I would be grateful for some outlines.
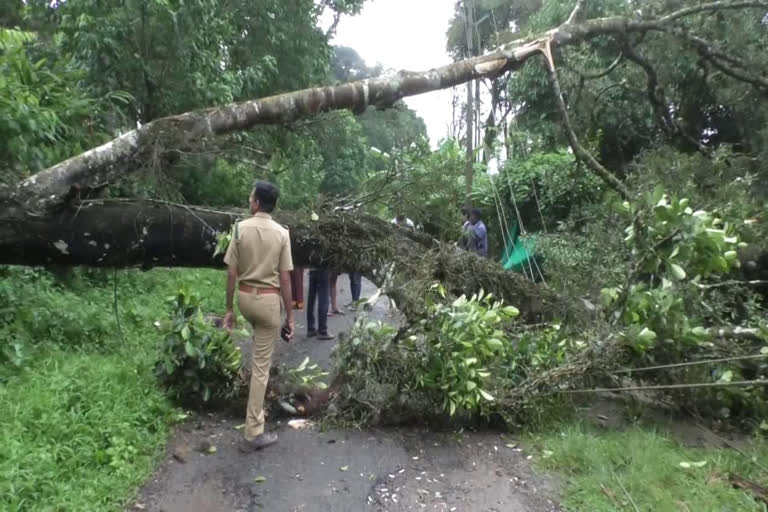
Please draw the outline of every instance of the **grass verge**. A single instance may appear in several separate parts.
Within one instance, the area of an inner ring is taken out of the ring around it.
[[[113,309],[113,273],[79,271],[60,279],[47,272],[4,268],[0,300],[0,312],[5,314],[0,325],[0,340],[18,346],[23,356],[17,366],[6,360],[0,371],[0,511],[118,510],[131,499],[136,489],[151,472],[164,447],[169,425],[179,416],[156,383],[153,371],[159,339],[154,322],[166,316],[165,298],[184,287],[204,297],[209,312],[223,309],[223,275],[214,271],[157,270],[145,273],[130,271],[117,273],[122,336],[118,334]]]
[[[539,467],[561,473],[566,478],[565,505],[571,511],[595,512],[625,510],[654,511],[662,512],[765,511],[767,506],[757,502],[748,494],[731,486],[727,479],[731,473],[736,474],[764,486],[768,483],[768,474],[764,473],[748,458],[731,449],[698,449],[686,447],[660,433],[635,427],[619,432],[607,432],[580,425],[569,425],[558,431],[532,436],[531,442],[540,452]],[[768,461],[768,442],[756,439],[745,453],[759,462]]]

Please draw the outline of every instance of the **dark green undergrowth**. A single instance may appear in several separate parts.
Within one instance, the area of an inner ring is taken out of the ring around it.
[[[634,511],[633,500],[638,510],[663,512],[766,511],[766,505],[757,502],[746,492],[734,488],[729,482],[729,475],[734,474],[763,486],[768,485],[768,476],[753,461],[763,464],[768,458],[768,442],[756,438],[743,450],[745,455],[726,448],[688,448],[657,431],[634,427],[624,431],[608,432],[576,424],[568,424],[561,428],[530,436],[529,442],[538,450],[538,455],[534,457],[541,469],[558,472],[565,478],[564,505],[568,511],[594,512],[623,510]]]
[[[123,336],[119,334],[114,313],[114,273],[110,271],[76,270],[57,276],[47,271],[0,267],[0,342],[5,358],[0,365],[0,502],[0,510],[119,510],[132,496],[139,485],[148,476],[162,452],[170,424],[180,417],[157,382],[153,372],[158,355],[159,333],[155,323],[167,317],[166,299],[182,289],[194,289],[208,312],[223,309],[223,275],[215,271],[182,270],[122,271],[117,273],[120,317]]]

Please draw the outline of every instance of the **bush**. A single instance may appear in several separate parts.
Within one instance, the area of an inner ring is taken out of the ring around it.
[[[170,308],[169,321],[159,325],[163,337],[160,358],[156,365],[156,374],[160,381],[166,386],[173,397],[183,402],[208,401],[214,396],[224,398],[232,396],[237,386],[237,378],[241,363],[241,354],[228,332],[217,328],[205,321],[200,306],[200,298],[181,290],[176,296],[168,299]]]
[[[497,416],[511,421],[513,412],[497,399],[508,395],[522,382],[534,374],[564,362],[568,355],[580,352],[587,344],[570,338],[556,326],[517,332],[511,322],[519,313],[517,309],[481,292],[470,297],[463,296],[444,304],[445,292],[438,284],[432,286],[433,294],[428,299],[426,317],[409,329],[398,331],[391,327],[359,319],[349,336],[339,344],[337,363],[339,393],[334,405],[342,417],[359,421],[375,421],[385,413],[389,421],[446,416],[462,415],[489,418]]]

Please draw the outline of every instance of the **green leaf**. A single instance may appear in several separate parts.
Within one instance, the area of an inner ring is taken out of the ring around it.
[[[482,397],[489,401],[491,401],[495,400],[494,397],[487,392],[481,389],[479,389],[479,393],[483,396]]]
[[[504,343],[500,340],[496,338],[491,338],[487,340],[486,339],[486,344],[490,347],[488,348],[496,349],[500,349],[504,347]]]
[[[184,325],[184,326],[181,331],[181,336],[183,340],[189,340],[190,336],[190,330],[188,325]]]
[[[722,375],[719,380],[719,382],[727,382],[725,383],[731,382],[733,377],[733,372],[730,370],[726,370]]]
[[[266,482],[266,478],[263,476],[258,476],[254,478],[254,482],[257,483],[262,483]]]
[[[671,271],[674,278],[680,281],[686,278],[686,273],[684,269],[679,265],[671,262],[670,267],[670,271]]]
[[[501,309],[508,317],[514,318],[520,315],[520,310],[513,306],[507,306]]]
[[[449,412],[450,416],[453,416],[455,414],[456,408],[456,404],[453,400],[449,401]]]
[[[197,351],[193,345],[188,341],[186,341],[184,345],[187,356],[192,357],[196,357],[197,355]]]
[[[651,330],[646,327],[642,329],[638,335],[638,338],[643,341],[648,342],[655,340],[657,338],[657,334],[652,330]]]
[[[477,386],[477,384],[473,381],[467,381],[466,383],[466,387],[467,391],[471,391],[475,389]]]

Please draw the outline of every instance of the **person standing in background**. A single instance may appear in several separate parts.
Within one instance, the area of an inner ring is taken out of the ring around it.
[[[488,257],[488,243],[487,230],[482,218],[482,214],[480,210],[476,208],[472,208],[470,212],[469,222],[471,227],[469,230],[473,236],[470,242],[470,249],[483,257]]]
[[[303,285],[304,269],[301,267],[296,267],[290,274],[291,276],[292,304],[293,309],[300,310],[304,308]]]
[[[362,274],[359,272],[349,272],[350,289],[351,293],[352,303],[352,307],[356,309],[356,303],[360,300],[362,284]]]
[[[333,335],[329,333],[327,324],[329,301],[329,274],[327,270],[323,269],[310,269],[309,274],[309,282],[307,312],[307,338],[318,336],[319,340],[330,340],[335,339]],[[317,330],[315,322],[315,305],[317,302]]]

